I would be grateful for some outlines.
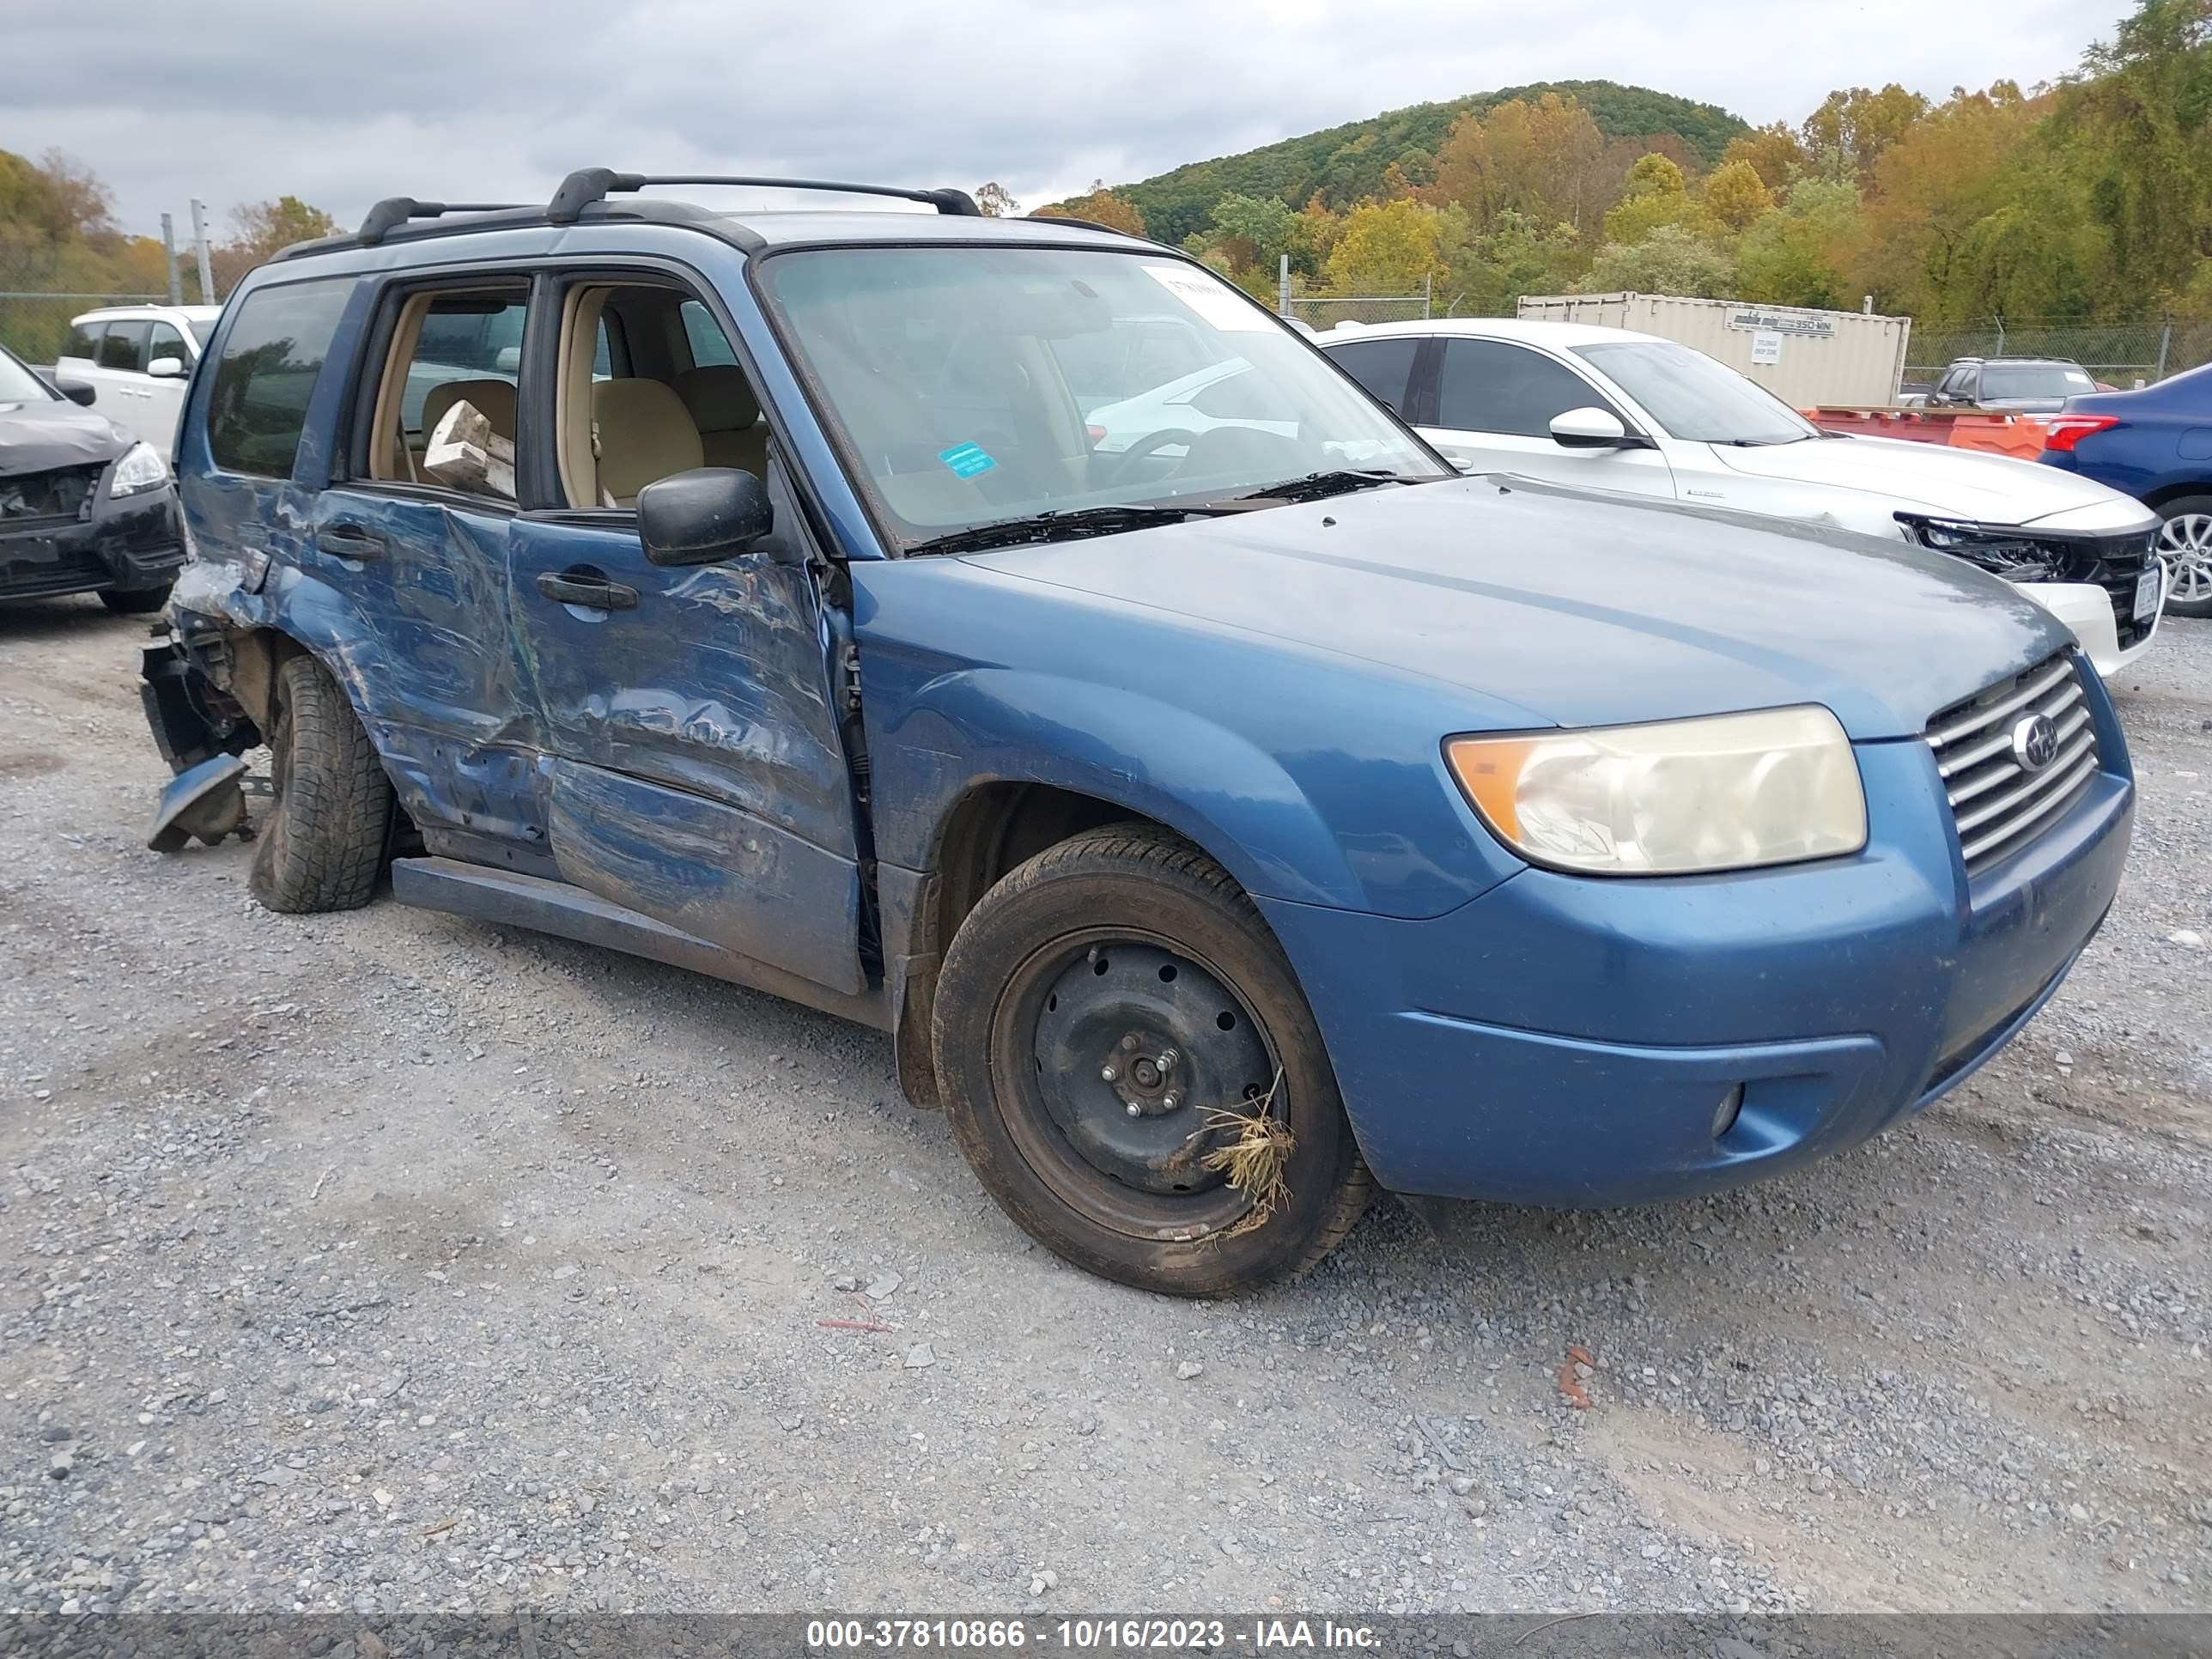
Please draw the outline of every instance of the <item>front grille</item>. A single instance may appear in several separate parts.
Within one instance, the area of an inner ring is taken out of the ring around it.
[[[2063,653],[1940,712],[1930,721],[1925,736],[1943,781],[1967,871],[1976,874],[2021,850],[2057,821],[2090,785],[2099,764],[2094,726],[2075,656]],[[2014,733],[2038,714],[2050,720],[2057,732],[2056,754],[2046,764],[2030,771],[2015,753]]]
[[[66,468],[0,477],[0,524],[11,530],[27,529],[40,524],[67,524],[88,519],[94,495],[104,466],[94,465]]]

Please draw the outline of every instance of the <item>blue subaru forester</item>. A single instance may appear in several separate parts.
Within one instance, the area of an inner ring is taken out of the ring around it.
[[[1075,1263],[1155,1291],[1217,1294],[1300,1269],[1346,1235],[1372,1190],[1584,1206],[1698,1194],[1848,1146],[1931,1101],[2006,1042],[2050,996],[2112,902],[2130,836],[2133,785],[2112,707],[2058,623],[2004,583],[1935,555],[1547,488],[1458,476],[1290,328],[1178,252],[1074,221],[986,219],[957,191],[860,191],[908,210],[719,213],[640,194],[666,181],[591,168],[531,209],[381,203],[357,234],[292,248],[240,285],[189,392],[177,459],[195,556],[145,668],[149,717],[175,769],[156,844],[240,829],[239,756],[267,744],[275,796],[257,836],[252,890],[281,912],[362,905],[386,872],[399,901],[597,942],[782,994],[890,1031],[909,1098],[946,1109],[975,1174],[1019,1224]],[[1091,413],[1152,395],[1160,425],[1108,453]]]

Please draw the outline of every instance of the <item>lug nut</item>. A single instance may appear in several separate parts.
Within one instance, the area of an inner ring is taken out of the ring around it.
[[[1157,1064],[1164,1071],[1171,1069],[1176,1063],[1179,1058],[1178,1052],[1171,1048],[1163,1051],[1158,1058]]]
[[[1142,1109],[1137,1103],[1132,1102],[1126,1106],[1127,1115],[1133,1118],[1142,1115]]]
[[[1109,1065],[1103,1067],[1100,1074],[1103,1080],[1110,1084],[1117,1080],[1118,1073],[1114,1066]]]
[[[1180,1100],[1179,1095],[1171,1091],[1163,1097],[1162,1104],[1164,1109],[1173,1110],[1178,1106]]]

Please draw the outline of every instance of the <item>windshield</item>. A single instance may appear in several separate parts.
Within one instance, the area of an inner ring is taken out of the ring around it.
[[[1412,481],[1450,476],[1389,416],[1274,318],[1208,272],[1158,252],[1001,246],[829,248],[768,258],[760,267],[771,304],[871,494],[908,544],[1037,516],[1106,507],[1198,506],[1320,474],[1355,471]]]
[[[1763,387],[1700,351],[1670,342],[1631,342],[1577,347],[1576,353],[1605,373],[1674,438],[1689,441],[1756,445],[1785,444],[1818,436],[1817,429]]]
[[[2032,399],[2061,398],[2095,391],[2095,383],[2085,371],[2071,365],[2051,363],[2048,364],[1988,365],[1983,370],[1979,396],[1984,399]]]
[[[46,384],[27,367],[6,350],[0,350],[0,404],[48,401],[53,395]]]

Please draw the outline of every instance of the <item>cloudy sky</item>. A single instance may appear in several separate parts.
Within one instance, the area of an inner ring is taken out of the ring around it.
[[[1547,79],[1613,79],[1721,104],[1755,123],[1801,117],[1832,87],[1895,81],[1933,94],[2007,76],[2027,83],[2062,74],[2130,8],[2124,0],[1674,0],[1673,3],[1486,0],[965,0],[949,7],[881,0],[198,0],[190,6],[129,0],[3,0],[0,16],[0,148],[35,155],[58,146],[109,182],[124,225],[149,233],[198,195],[222,224],[234,204],[293,192],[351,222],[380,195],[539,199],[568,167],[595,163],[653,172],[775,173],[969,186],[996,178],[1032,205],[1103,177],[1114,182],[1418,101]]]

